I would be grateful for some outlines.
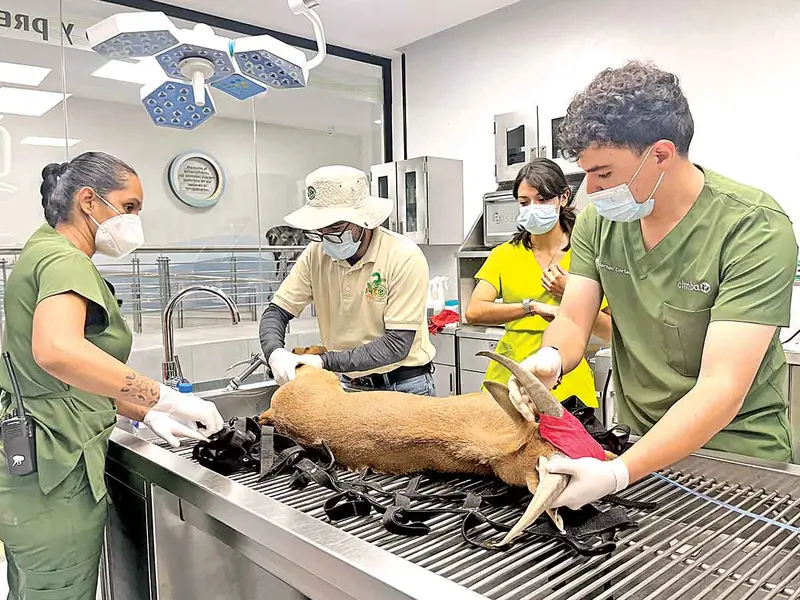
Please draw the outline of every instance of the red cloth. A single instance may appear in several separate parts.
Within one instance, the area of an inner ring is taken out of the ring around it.
[[[549,442],[571,459],[577,459],[585,457],[590,457],[605,461],[606,457],[603,449],[597,441],[595,441],[578,419],[565,409],[562,418],[554,417],[543,414],[539,415],[539,432],[542,438]]]
[[[440,313],[429,318],[429,333],[435,334],[442,330],[444,326],[450,323],[458,322],[459,318],[459,314],[447,308]]]

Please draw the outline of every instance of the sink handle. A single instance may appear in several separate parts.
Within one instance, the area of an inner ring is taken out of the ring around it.
[[[251,354],[250,358],[236,363],[228,367],[227,372],[237,367],[244,365],[253,365],[259,362],[263,362],[263,359],[260,353],[255,352]]]

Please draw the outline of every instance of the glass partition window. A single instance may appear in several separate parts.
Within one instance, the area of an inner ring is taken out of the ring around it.
[[[123,310],[137,333],[159,332],[163,307],[171,295],[192,284],[215,285],[231,295],[240,307],[243,320],[254,323],[302,249],[304,238],[285,227],[284,216],[305,202],[304,176],[316,168],[331,164],[346,164],[368,171],[371,165],[383,162],[383,83],[381,67],[330,55],[311,73],[306,89],[274,90],[243,102],[211,89],[216,115],[193,130],[156,127],[141,102],[140,88],[164,75],[154,60],[109,61],[93,52],[86,41],[85,29],[111,15],[136,10],[97,0],[9,0],[0,10],[0,248],[0,286],[12,268],[18,249],[44,220],[39,190],[41,169],[49,162],[61,162],[86,151],[104,151],[124,159],[139,173],[145,192],[143,219],[147,246],[124,261],[95,260],[123,300]],[[176,326],[223,325],[231,320],[217,300],[202,298],[185,303]],[[211,26],[217,34],[236,39],[242,34]],[[196,24],[171,18],[177,27],[191,28]]]

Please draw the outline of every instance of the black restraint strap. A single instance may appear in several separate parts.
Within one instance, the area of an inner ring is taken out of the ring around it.
[[[549,518],[542,517],[533,526],[526,529],[521,539],[539,536],[557,539],[567,544],[578,554],[588,556],[609,554],[616,549],[615,536],[617,531],[638,527],[622,508],[616,507],[603,511],[589,505],[577,511],[561,508],[559,512],[564,523],[565,533],[561,533]],[[487,529],[506,534],[512,527],[489,518],[475,510],[462,521],[462,535],[468,543],[481,548],[491,550],[503,549],[493,541],[482,539]],[[486,524],[482,531],[474,531]]]
[[[294,489],[303,489],[312,482],[335,493],[323,503],[326,516],[333,521],[368,516],[373,510],[382,515],[382,525],[386,530],[399,535],[420,536],[429,534],[432,528],[425,522],[438,515],[449,514],[463,515],[461,533],[467,542],[478,547],[496,550],[498,545],[485,539],[487,531],[506,532],[512,527],[488,518],[480,509],[488,507],[519,507],[531,501],[527,489],[503,485],[484,493],[456,490],[428,494],[421,489],[426,476],[418,475],[411,478],[405,488],[398,490],[387,490],[377,482],[369,480],[370,470],[364,469],[354,481],[340,481],[335,470],[335,458],[326,443],[316,449],[304,447],[291,438],[275,432],[272,427],[259,427],[254,419],[232,419],[230,423],[208,443],[197,444],[193,453],[198,462],[216,471],[227,475],[243,468],[260,470],[259,481],[284,473],[291,473],[289,485]],[[569,545],[577,553],[588,556],[611,553],[615,547],[615,532],[637,526],[620,506],[642,509],[654,508],[657,504],[640,502],[609,496],[602,501],[617,505],[603,512],[590,505],[578,511],[560,510],[566,533],[559,532],[548,517],[543,516],[524,532],[525,537],[534,536],[557,539]],[[630,431],[622,426],[607,432],[595,417],[593,409],[586,407],[576,397],[568,407],[605,449],[620,454],[626,446]],[[424,502],[429,508],[419,509],[412,507],[415,501]]]

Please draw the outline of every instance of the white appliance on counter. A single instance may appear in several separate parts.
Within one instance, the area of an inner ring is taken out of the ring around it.
[[[457,245],[463,240],[463,161],[452,159],[425,156],[416,158],[376,165],[370,168],[371,194],[378,197],[389,198],[395,200],[395,210],[384,225],[388,229],[400,233],[421,245]]]
[[[483,216],[483,240],[486,247],[493,247],[510,240],[517,231],[517,218],[519,214],[518,204],[511,191],[497,191],[485,194],[483,198],[484,207]]]

